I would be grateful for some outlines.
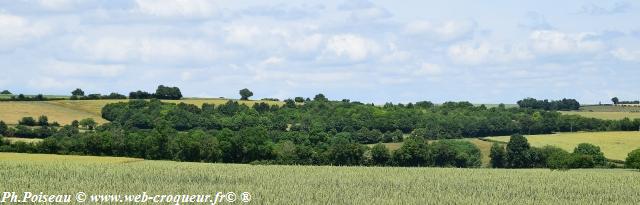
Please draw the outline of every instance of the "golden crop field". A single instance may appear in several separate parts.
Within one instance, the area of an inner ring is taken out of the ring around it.
[[[0,102],[0,120],[4,121],[9,124],[16,124],[23,117],[30,116],[36,118],[41,115],[47,115],[50,122],[56,121],[62,124],[69,124],[74,120],[80,120],[86,118],[92,118],[99,123],[104,123],[107,121],[101,118],[101,111],[104,106],[110,103],[125,102],[129,100],[58,100],[54,101],[4,101]],[[229,100],[216,98],[212,99],[191,98],[180,100],[163,100],[163,102],[176,103],[182,102],[199,106],[205,103],[220,105],[225,103]],[[251,107],[255,103],[265,102],[271,104],[276,104],[280,105],[284,102],[268,101],[238,101]]]
[[[631,119],[640,118],[640,112],[607,112],[603,111],[599,112],[581,111],[560,111],[561,113],[569,115],[579,115],[585,117],[602,119],[613,120],[617,120],[625,118],[625,117]]]
[[[29,102],[23,101],[19,102],[13,101],[4,101],[0,103],[0,120],[1,120],[8,124],[17,124],[20,119],[24,117],[33,117],[37,120],[38,116],[44,115],[48,116],[49,122],[53,122],[56,121],[61,124],[69,124],[74,120],[80,120],[86,118],[93,118],[96,122],[101,123],[107,122],[98,114],[92,113],[70,107],[66,107],[53,103],[58,101],[38,101]]]
[[[430,168],[368,167],[286,166],[262,166],[231,164],[215,164],[141,160],[125,158],[42,155],[0,153],[0,190],[19,193],[27,191],[55,194],[73,194],[80,192],[90,194],[140,194],[144,192],[151,194],[214,194],[218,192],[251,193],[251,204],[639,204],[640,200],[637,190],[640,190],[640,172],[632,170],[603,170],[591,169],[585,170],[551,171],[547,169],[476,169]]]
[[[557,146],[571,152],[580,143],[590,143],[599,146],[606,157],[610,159],[621,160],[625,160],[629,152],[640,147],[640,132],[634,131],[629,132],[585,132],[563,133],[544,135],[531,135],[526,137],[532,146],[541,147],[547,145],[552,145]],[[509,142],[509,136],[502,136],[498,137],[488,137],[487,139],[505,142]]]

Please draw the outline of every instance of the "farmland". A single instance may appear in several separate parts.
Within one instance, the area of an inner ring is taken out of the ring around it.
[[[585,117],[602,119],[613,120],[617,120],[625,118],[625,117],[631,119],[640,118],[640,112],[615,112],[617,111],[609,112],[601,111],[597,112],[585,111],[561,111],[561,113],[571,115],[579,115]]]
[[[101,116],[101,109],[108,103],[126,102],[128,100],[57,100],[55,101],[10,101],[0,102],[0,120],[4,121],[9,124],[16,124],[21,118],[26,116],[37,117],[41,115],[47,115],[51,122],[56,121],[62,124],[69,124],[74,120],[78,120],[86,118],[93,118],[96,122],[101,123],[107,122]],[[225,103],[230,99],[210,98],[188,98],[181,100],[163,100],[163,102],[176,103],[182,103],[192,104],[200,106],[205,103],[220,105]],[[239,102],[250,106],[256,103],[265,102],[271,104],[282,104],[282,102],[268,101],[239,101]]]
[[[495,204],[499,203],[536,204],[639,204],[640,199],[636,190],[640,189],[640,179],[637,171],[625,170],[586,170],[552,171],[545,169],[524,169],[520,170],[494,169],[414,168],[295,166],[261,166],[226,164],[184,163],[164,161],[153,161],[128,158],[70,156],[0,153],[0,190],[20,192],[26,191],[65,194],[84,192],[88,194],[138,194],[144,192],[151,194],[214,194],[218,192],[250,192],[253,204]]]
[[[631,119],[640,118],[640,107],[626,106],[622,106],[590,105],[580,107],[580,110],[576,111],[560,111],[561,113],[570,115],[571,114],[579,115],[585,117],[602,119],[613,120],[617,120],[625,118],[625,117]]]
[[[579,143],[590,143],[599,146],[606,157],[610,159],[619,160],[625,160],[629,152],[640,147],[640,132],[578,132],[576,133],[564,133],[544,135],[534,135],[526,136],[529,142],[532,146],[541,147],[547,145],[552,145],[557,146],[571,152]],[[486,139],[505,142],[509,142],[509,136],[501,136],[499,137],[489,137]]]

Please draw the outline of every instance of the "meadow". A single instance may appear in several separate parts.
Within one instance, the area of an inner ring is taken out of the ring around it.
[[[597,111],[599,112],[593,111],[560,111],[561,113],[569,115],[579,115],[585,117],[602,119],[611,120],[619,120],[625,118],[625,117],[631,119],[640,118],[640,112],[634,112],[612,111]]]
[[[580,143],[591,143],[600,147],[606,158],[617,160],[625,160],[629,152],[640,147],[640,132],[634,131],[630,132],[584,132],[562,133],[543,135],[531,135],[526,137],[531,145],[537,147],[541,147],[547,145],[552,145],[557,146],[571,152]],[[487,137],[486,139],[495,141],[508,142],[509,140],[509,136],[500,136],[498,137]]]
[[[126,158],[71,156],[31,154],[0,153],[0,190],[20,192],[29,191],[56,194],[74,194],[81,191],[90,194],[138,194],[145,192],[152,194],[214,194],[218,192],[249,192],[252,196],[251,204],[514,204],[639,204],[640,172],[632,170],[586,170],[552,171],[545,169],[475,169],[429,168],[361,167],[292,166],[268,166],[171,162],[167,161],[154,161]]]
[[[104,106],[110,103],[125,102],[129,100],[57,100],[53,101],[0,101],[0,120],[4,121],[8,124],[16,124],[23,117],[30,116],[36,118],[41,115],[47,115],[50,122],[56,121],[62,125],[69,124],[74,120],[80,120],[86,118],[93,118],[96,122],[101,123],[108,122],[101,117],[101,111]],[[163,102],[176,103],[185,103],[200,106],[205,103],[220,105],[225,103],[230,99],[212,98],[186,98],[181,100],[162,100]],[[270,101],[253,100],[249,101],[237,101],[250,106],[256,103],[264,102],[270,104],[283,104],[283,102]]]

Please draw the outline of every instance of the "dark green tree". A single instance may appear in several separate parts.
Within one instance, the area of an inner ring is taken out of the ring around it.
[[[47,126],[49,125],[48,121],[48,117],[44,115],[40,116],[38,119],[38,123],[36,123],[40,126]]]
[[[530,161],[530,157],[529,152],[530,146],[526,138],[519,134],[515,134],[510,137],[510,140],[507,144],[506,148],[507,160],[506,167],[513,168],[528,168],[532,166]]]
[[[497,168],[501,168],[505,167],[506,161],[506,153],[505,149],[503,145],[499,143],[493,143],[490,150],[490,155],[489,155],[491,159],[490,162],[491,167]]]
[[[408,138],[403,144],[401,148],[397,150],[393,153],[393,160],[396,165],[403,166],[429,166],[432,164],[427,143],[423,139]]]
[[[249,89],[245,88],[239,91],[240,97],[241,95],[241,100],[249,100],[249,97],[253,96],[253,91],[252,93]]]
[[[82,119],[79,123],[80,126],[84,127],[84,128],[89,130],[93,130],[97,124],[92,118],[85,118],[87,119]]]
[[[0,136],[5,136],[7,135],[8,127],[5,123],[4,121],[0,121]]]
[[[636,169],[640,170],[640,149],[636,149],[629,153],[625,161],[625,165],[627,168]]]
[[[31,126],[35,126],[37,125],[36,120],[32,117],[24,117],[19,121],[19,125]]]
[[[157,89],[156,90],[155,97],[158,99],[177,100],[181,99],[183,97],[179,88],[177,87],[170,87],[162,85],[159,85]]]
[[[618,97],[613,97],[611,100],[613,103],[615,105],[619,103],[619,101]]]
[[[371,152],[371,156],[372,162],[376,165],[383,166],[387,164],[391,158],[390,153],[388,149],[384,144],[380,143],[379,143],[372,147]]]
[[[315,96],[313,100],[315,101],[324,102],[328,101],[328,99],[324,96],[325,95],[321,93],[316,95]]]
[[[11,92],[7,90],[2,90],[4,91],[0,92],[0,94],[7,95],[11,95],[12,93]]]
[[[580,155],[586,155],[591,157],[595,166],[605,166],[607,163],[607,161],[603,154],[598,146],[592,144],[586,143],[581,143],[577,145],[577,146],[574,150],[573,154]]]
[[[85,93],[82,89],[78,88],[76,89],[71,92],[72,96],[81,97],[79,96],[84,96],[85,94]]]

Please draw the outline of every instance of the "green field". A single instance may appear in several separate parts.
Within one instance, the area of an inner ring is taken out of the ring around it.
[[[0,120],[4,121],[8,124],[16,124],[23,117],[30,116],[36,118],[41,115],[47,115],[50,122],[56,121],[62,124],[69,124],[74,120],[80,120],[86,118],[92,118],[99,123],[104,123],[107,121],[101,118],[101,111],[105,104],[128,101],[126,100],[57,100],[55,101],[0,101]],[[185,102],[183,103],[192,104],[200,106],[205,103],[220,105],[225,103],[229,100],[217,98],[210,99],[190,98],[192,99],[174,100],[163,100],[163,102],[176,103]],[[238,101],[241,103],[251,106],[256,103],[265,102],[271,104],[283,104],[283,102],[267,101]]]
[[[587,106],[582,106],[580,107],[580,111],[593,112],[640,112],[640,106],[621,106],[601,105],[585,105]]]
[[[11,142],[11,143],[18,142],[34,143],[42,141],[44,139],[34,138],[25,138],[9,137],[5,137],[2,139],[5,139]]]
[[[545,169],[526,169],[522,170],[496,169],[414,168],[295,166],[263,166],[172,162],[168,161],[151,161],[127,158],[65,156],[54,155],[0,153],[0,190],[12,192],[42,192],[52,194],[74,194],[81,191],[90,194],[140,194],[144,192],[151,194],[213,194],[220,192],[249,192],[252,197],[250,204],[636,204],[640,203],[637,190],[640,190],[640,172],[629,170],[586,170],[552,171]]]
[[[580,143],[590,143],[599,146],[606,157],[610,159],[619,160],[625,160],[628,153],[635,149],[640,148],[640,132],[634,131],[636,132],[586,132],[564,133],[544,135],[536,135],[526,136],[529,142],[532,146],[541,147],[547,145],[552,145],[557,146],[571,152]],[[505,142],[509,142],[509,136],[502,136],[498,137],[489,137],[485,139]]]
[[[613,120],[619,120],[625,118],[625,117],[631,119],[640,118],[640,112],[617,112],[601,111],[597,112],[585,111],[560,111],[561,113],[569,115],[579,115],[585,117],[602,119]]]

